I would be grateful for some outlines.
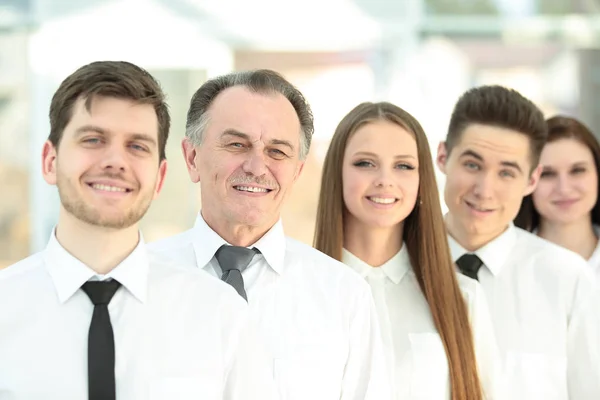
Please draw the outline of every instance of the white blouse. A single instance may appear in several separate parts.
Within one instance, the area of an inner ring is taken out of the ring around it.
[[[594,273],[596,277],[599,284],[600,284],[600,241],[599,241],[591,257],[587,260],[589,265]],[[594,225],[594,229],[597,237],[600,237],[600,226]]]
[[[422,293],[410,263],[405,244],[393,258],[380,267],[372,267],[343,248],[342,261],[360,274],[370,284],[378,313],[389,370],[393,374],[392,380],[394,387],[395,399],[450,400],[450,383],[448,361],[441,338],[436,329],[427,301]],[[459,285],[467,303],[469,315],[473,332],[480,379],[487,400],[496,400],[500,398],[501,382],[501,365],[493,328],[484,294],[477,281],[458,274]]]

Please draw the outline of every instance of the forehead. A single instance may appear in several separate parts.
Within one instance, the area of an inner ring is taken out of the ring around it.
[[[87,125],[97,127],[113,135],[120,134],[140,134],[149,135],[155,138],[158,136],[158,119],[153,106],[149,104],[142,104],[129,100],[110,97],[96,96],[91,99],[89,110],[85,107],[85,99],[81,98],[74,103],[70,119],[65,130],[65,134],[75,134],[79,128]]]
[[[209,109],[209,120],[208,135],[217,135],[227,129],[234,129],[257,139],[262,137],[275,138],[298,141],[300,132],[300,122],[295,110],[290,102],[281,93],[255,93],[242,86],[236,86],[224,90],[215,99]]]
[[[346,154],[351,155],[357,152],[370,152],[382,157],[402,155],[406,155],[417,156],[417,145],[413,134],[397,124],[387,121],[374,121],[365,124],[355,131],[349,139],[346,148]]]
[[[544,165],[568,165],[579,162],[589,161],[593,160],[593,156],[591,150],[582,142],[573,138],[566,138],[550,142],[546,144],[541,154],[540,163]]]
[[[530,158],[531,146],[529,138],[525,134],[509,129],[492,126],[476,124],[470,124],[463,132],[459,142],[453,151],[458,157],[464,152],[468,150],[473,151],[482,156],[485,162],[493,163],[498,162],[509,161],[516,162],[523,167],[528,167],[530,164]]]

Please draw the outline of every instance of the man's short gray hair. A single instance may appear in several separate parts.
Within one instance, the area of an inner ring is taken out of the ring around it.
[[[308,103],[300,91],[277,72],[265,69],[235,72],[208,80],[196,92],[192,97],[187,115],[186,128],[186,137],[196,146],[202,145],[203,136],[210,120],[209,109],[215,98],[224,90],[236,86],[243,86],[253,93],[268,94],[281,94],[292,104],[300,121],[301,131],[299,157],[303,161],[307,156],[309,151],[314,129],[313,115]]]

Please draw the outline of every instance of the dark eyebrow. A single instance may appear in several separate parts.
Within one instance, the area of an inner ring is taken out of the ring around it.
[[[75,137],[77,137],[85,133],[92,133],[90,132],[98,133],[103,135],[108,134],[106,130],[100,127],[93,125],[85,125],[76,129],[75,133]]]
[[[474,151],[472,150],[467,149],[461,153],[460,158],[465,157],[472,157],[478,160],[483,162],[484,161],[483,157]]]
[[[482,156],[473,150],[467,149],[460,155],[461,159],[463,157],[472,157],[478,160],[479,161],[484,162],[484,160]],[[518,171],[518,172],[523,173],[523,172],[519,164],[513,161],[502,161],[499,163],[503,166],[513,168]]]
[[[232,136],[247,140],[249,141],[250,139],[249,135],[246,134],[235,130],[233,129],[227,129],[221,134],[221,138],[223,138],[227,136]]]
[[[251,141],[250,135],[238,131],[234,129],[226,129],[221,135],[222,138],[227,136],[231,136],[246,140]],[[282,145],[288,147],[291,151],[295,150],[293,145],[289,141],[285,140],[277,139],[272,139],[268,144],[275,145]]]
[[[579,167],[588,166],[590,163],[587,161],[580,161],[572,164],[572,167]]]
[[[97,133],[103,135],[109,135],[110,131],[95,125],[85,125],[78,128],[75,132],[75,137],[81,136],[86,133]],[[130,133],[129,135],[131,140],[134,140],[146,142],[152,145],[156,146],[156,140],[148,134],[138,133]]]
[[[377,154],[370,152],[361,151],[356,153],[355,152],[354,156],[365,156],[374,158],[378,158]],[[393,158],[398,159],[417,159],[413,156],[408,154],[400,154],[402,155],[397,155]]]

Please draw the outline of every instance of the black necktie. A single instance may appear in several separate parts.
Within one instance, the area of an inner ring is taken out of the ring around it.
[[[478,280],[478,272],[483,264],[481,260],[477,255],[473,254],[463,254],[456,262],[456,263],[462,273],[467,276],[474,279]]]
[[[223,272],[221,279],[235,288],[240,295],[247,301],[247,297],[243,280],[242,273],[247,267],[258,250],[254,248],[250,249],[244,247],[224,245],[217,250],[215,256]]]
[[[116,395],[114,370],[115,364],[115,352],[113,331],[108,310],[108,306],[113,296],[121,284],[115,280],[108,281],[88,281],[82,287],[83,291],[87,294],[94,305],[94,310],[89,330],[88,343],[88,388],[89,400],[115,400]]]

